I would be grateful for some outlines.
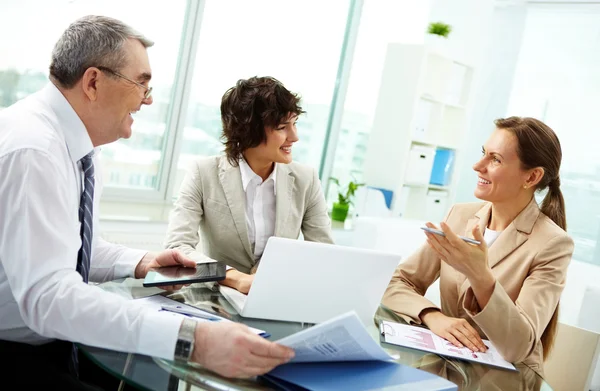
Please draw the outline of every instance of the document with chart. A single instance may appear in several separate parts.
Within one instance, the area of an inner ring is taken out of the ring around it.
[[[394,359],[386,353],[370,335],[361,322],[356,313],[352,311],[289,336],[277,341],[280,344],[293,348],[295,352],[295,357],[291,362],[295,363],[306,362],[360,361],[380,360],[385,361]]]
[[[425,328],[401,324],[393,322],[382,321],[380,325],[380,329],[384,342],[396,345],[425,351],[445,356],[472,361],[493,366],[507,369],[516,370],[512,364],[503,359],[500,354],[490,341],[484,339],[483,342],[489,349],[484,353],[478,352],[474,352],[467,348],[459,348]]]

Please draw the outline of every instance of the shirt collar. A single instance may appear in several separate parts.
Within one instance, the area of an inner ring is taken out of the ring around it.
[[[244,158],[239,159],[239,164],[242,182],[244,192],[245,192],[249,184],[252,180],[257,179],[259,183],[262,183],[262,178],[253,171]],[[273,171],[265,181],[273,180],[274,188],[274,193],[276,196],[276,186],[277,168],[279,164],[275,163]]]
[[[94,147],[85,126],[71,105],[62,93],[53,83],[49,83],[42,91],[49,105],[56,115],[68,149],[72,161],[76,163],[82,158],[94,150]]]

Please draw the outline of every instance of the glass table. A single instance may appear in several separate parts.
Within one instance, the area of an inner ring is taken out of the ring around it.
[[[247,380],[226,379],[203,368],[136,354],[130,354],[93,347],[80,345],[80,350],[99,366],[121,380],[121,387],[125,384],[137,389],[162,391],[181,390],[273,390],[272,386],[259,377]],[[458,385],[459,390],[551,390],[550,386],[530,368],[524,365],[516,365],[518,372],[496,369],[485,365],[442,357],[429,353],[379,342],[382,347],[397,358],[397,362],[432,373],[447,379]],[[269,339],[274,341],[311,326],[311,324],[242,318],[217,290],[206,284],[196,284],[173,293],[167,293],[154,288],[142,288],[139,280],[125,279],[99,285],[104,289],[132,299],[158,293],[178,301],[213,312],[230,319],[250,326],[268,331],[272,335]],[[404,323],[396,314],[382,306],[377,311],[369,331],[376,340],[380,341],[377,325],[380,319],[384,319]]]

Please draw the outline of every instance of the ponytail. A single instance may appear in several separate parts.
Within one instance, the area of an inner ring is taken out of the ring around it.
[[[557,178],[550,182],[548,186],[549,190],[542,202],[541,211],[566,232],[566,218],[564,198],[560,189],[560,180],[558,176]]]
[[[558,177],[548,184],[548,192],[542,202],[541,211],[566,232],[566,223],[565,202],[560,187],[560,179]],[[549,356],[553,347],[558,325],[559,303],[556,308],[549,323],[545,329],[541,337],[541,340],[543,348],[543,356],[545,361]]]

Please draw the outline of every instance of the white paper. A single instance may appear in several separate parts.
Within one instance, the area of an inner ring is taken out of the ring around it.
[[[296,356],[290,362],[322,362],[345,361],[359,361],[380,360],[385,361],[393,359],[390,355],[386,353],[370,335],[354,311],[349,312],[277,341],[280,344],[293,348]]]
[[[407,325],[386,321],[382,321],[380,327],[386,343],[392,344],[415,349],[435,353],[444,356],[452,357],[490,365],[502,368],[515,370],[515,367],[510,363],[504,360],[492,343],[488,340],[482,340],[489,349],[484,353],[478,352],[474,352],[467,348],[459,348],[425,328]]]
[[[190,309],[194,311],[204,311],[195,307],[187,305],[160,295],[156,295],[148,297],[135,300],[136,303],[140,303],[153,309],[157,311],[161,311],[162,306],[178,306]],[[257,335],[266,334],[264,330],[249,327],[250,330]],[[221,319],[221,321],[231,322],[231,320],[227,319],[215,314],[207,313],[214,317]],[[198,322],[204,322],[209,320],[196,317],[190,317],[194,320]]]
[[[168,306],[179,305],[190,308],[194,308],[163,296],[161,295],[156,295],[152,296],[138,299],[135,300],[136,303],[145,305],[157,311],[161,310],[162,306]]]

